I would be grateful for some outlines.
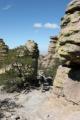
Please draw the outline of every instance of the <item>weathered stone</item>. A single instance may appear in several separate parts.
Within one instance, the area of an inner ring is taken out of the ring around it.
[[[58,95],[65,96],[65,99],[69,101],[69,102],[73,102],[74,103],[79,104],[80,100],[80,69],[74,69],[61,66],[60,66],[57,71],[57,74],[55,78],[54,85],[55,86],[56,86],[54,89],[54,93],[56,93]]]
[[[66,11],[66,15],[68,13],[72,13],[76,11],[80,11],[80,1],[78,0],[73,0],[73,2],[72,0],[68,6],[67,10]]]
[[[53,90],[56,94],[64,96],[66,100],[69,100],[67,101],[72,102],[76,104],[80,104],[80,0],[73,0],[68,6],[67,10],[66,11],[66,15],[62,18],[61,23],[61,31],[59,36],[59,40],[57,44],[57,52],[59,56],[59,58],[61,62],[61,66],[59,66],[57,72],[54,82],[54,90]]]
[[[33,58],[38,58],[39,56],[39,52],[37,43],[33,42],[35,41],[28,40],[26,44],[25,45],[27,48],[31,56],[33,56]]]
[[[48,54],[54,54],[55,52],[56,44],[58,40],[58,37],[57,36],[53,36],[49,39],[51,39],[48,49]]]
[[[6,45],[5,44],[3,40],[4,39],[0,39],[0,62],[3,62],[8,53],[8,46]]]
[[[58,47],[58,51],[60,59],[63,63],[64,64],[66,64],[66,61],[71,61],[69,62],[70,64],[75,62],[76,63],[80,64],[80,9],[76,9],[80,7],[80,2],[79,0],[75,0],[73,1],[69,4],[67,9],[66,14],[63,18],[61,22],[61,31],[59,37]],[[73,11],[74,9],[74,13]]]
[[[56,46],[58,39],[58,37],[56,36],[52,36],[50,42],[48,49],[48,54],[44,56],[41,56],[39,60],[39,65],[40,67],[43,66],[41,67],[47,69],[51,67],[55,64],[55,58]]]

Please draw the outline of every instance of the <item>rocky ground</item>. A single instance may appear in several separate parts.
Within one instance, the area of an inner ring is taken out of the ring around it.
[[[59,56],[60,62],[61,60],[61,64],[58,68],[56,76],[54,80],[54,87],[48,91],[43,91],[42,89],[36,90],[36,89],[29,92],[26,91],[22,91],[21,93],[14,92],[16,93],[7,93],[3,91],[2,92],[0,88],[0,120],[80,120],[80,0],[74,0],[69,4],[64,16],[61,20],[61,30],[60,34],[58,38],[59,39],[57,45],[56,44],[56,50]],[[53,62],[53,58],[51,57],[54,54],[50,54],[52,55],[46,59],[44,59],[44,62],[45,60],[48,66],[48,62],[50,63],[52,62],[47,61],[51,59]],[[29,48],[31,51],[31,53],[35,52],[36,48],[35,50],[31,41],[31,45],[33,49],[33,51]],[[49,52],[53,51],[53,49],[55,46],[51,45],[51,47],[49,50]],[[38,59],[38,53],[36,57],[34,53],[35,58],[37,57]],[[45,83],[45,90],[46,88],[46,81]],[[41,65],[43,61],[41,61],[40,65]]]
[[[71,102],[66,101],[64,98],[65,97],[61,97],[54,95],[52,90],[51,90],[47,92],[41,92],[41,90],[34,90],[31,92],[27,93],[23,91],[24,92],[18,93],[9,93],[1,92],[0,90],[0,120],[80,120],[80,106],[75,104]]]

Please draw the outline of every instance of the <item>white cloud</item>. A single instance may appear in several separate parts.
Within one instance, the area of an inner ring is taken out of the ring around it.
[[[32,26],[37,29],[43,28],[50,29],[59,29],[59,28],[58,24],[54,23],[51,23],[49,22],[44,24],[40,23],[36,23]]]
[[[36,23],[32,26],[37,29],[42,28],[42,23]]]
[[[45,23],[44,26],[44,28],[51,29],[58,29],[59,27],[57,24],[53,23]]]
[[[5,11],[11,8],[13,6],[11,5],[7,5],[3,7],[2,10],[6,10]]]

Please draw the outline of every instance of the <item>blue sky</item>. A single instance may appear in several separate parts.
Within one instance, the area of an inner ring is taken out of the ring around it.
[[[50,36],[53,36],[58,34],[60,29],[59,27],[60,23],[60,20],[63,15],[67,5],[71,0],[0,0],[0,38],[3,38],[6,43],[7,44],[8,44],[10,48],[12,48],[23,44],[28,40],[33,40],[37,42],[39,46],[41,52],[44,53],[47,51],[48,46],[50,38]]]

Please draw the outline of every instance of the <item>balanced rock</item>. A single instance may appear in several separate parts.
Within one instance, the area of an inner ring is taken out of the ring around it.
[[[27,48],[31,56],[35,57],[33,58],[38,58],[39,56],[39,52],[37,43],[33,42],[35,41],[30,40],[29,39],[25,45]]]

